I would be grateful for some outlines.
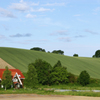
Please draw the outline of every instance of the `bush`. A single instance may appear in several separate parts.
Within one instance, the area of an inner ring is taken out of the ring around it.
[[[82,84],[80,85],[84,86],[90,83],[90,75],[86,72],[88,71],[82,71],[79,76],[78,80],[77,80],[79,84]]]
[[[68,73],[69,84],[70,83],[75,83],[76,81],[75,75],[71,73]]]

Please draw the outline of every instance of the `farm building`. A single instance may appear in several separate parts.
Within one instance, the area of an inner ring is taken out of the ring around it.
[[[25,78],[24,76],[19,69],[7,69],[11,71],[12,78],[13,84],[15,88],[22,88],[23,86],[23,82]],[[3,74],[6,69],[0,69],[0,83],[2,80]]]

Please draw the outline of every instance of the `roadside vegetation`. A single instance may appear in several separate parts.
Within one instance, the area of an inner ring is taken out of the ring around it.
[[[75,76],[74,74],[68,72],[66,67],[64,65],[63,67],[61,63],[58,59],[58,61],[53,67],[47,62],[41,59],[38,59],[34,61],[36,62],[31,63],[28,65],[28,69],[27,73],[23,73],[25,77],[24,86],[24,88],[22,89],[13,89],[15,88],[7,89],[5,92],[5,89],[1,89],[0,87],[0,94],[24,94],[22,93],[33,94],[31,93],[46,95],[71,95],[88,96],[93,96],[100,97],[100,92],[96,93],[91,90],[100,90],[100,79],[96,79],[90,78],[90,76],[86,70],[82,71],[79,76]],[[56,91],[60,89],[63,90],[71,90],[73,91],[62,92]],[[77,92],[74,90],[87,90],[84,92]],[[6,68],[5,73],[7,69],[8,71],[8,68]],[[12,79],[8,80],[11,81],[11,80]],[[86,91],[89,90],[91,91]],[[5,85],[6,87],[6,84]]]
[[[35,60],[31,62],[29,57],[30,64],[27,62],[27,58],[26,60],[24,58],[26,57],[31,54],[32,56],[30,57],[33,57],[32,52],[35,56],[35,53],[38,54],[38,50],[37,52],[36,50],[34,54],[32,50],[30,50],[31,52],[30,54],[26,49],[24,53],[24,50],[15,49],[13,50],[18,51],[15,53],[19,53],[19,52],[23,54],[21,59],[22,62],[22,60],[26,62],[22,63],[28,63],[27,67],[27,71],[24,71],[23,73],[25,77],[24,86],[24,88],[22,89],[13,89],[15,88],[8,89],[8,87],[6,84],[10,82],[11,84],[11,78],[7,78],[8,80],[2,81],[1,85],[4,85],[5,90],[0,88],[0,94],[14,94],[21,93],[19,94],[26,93],[33,93],[47,95],[47,94],[50,95],[50,94],[55,95],[71,95],[90,96],[99,96],[100,98],[100,92],[94,92],[91,90],[100,90],[100,77],[99,78],[97,76],[99,76],[96,72],[99,72],[99,64],[100,59],[94,58],[86,58],[74,57],[70,57],[62,55],[53,54],[42,52],[40,53],[39,51],[39,54]],[[73,90],[71,91],[63,92],[59,92],[55,91],[58,89],[62,89]],[[87,92],[88,91],[82,92],[77,92],[74,90],[90,90]],[[43,56],[46,60],[42,59],[38,59],[39,55]],[[6,79],[6,71],[9,69],[7,67],[6,70],[4,73],[4,79]],[[19,54],[16,55],[18,58],[15,57],[17,62],[17,59],[20,60],[19,57],[21,57]],[[15,54],[12,49],[12,52],[8,50],[13,56],[14,57],[13,53]],[[73,72],[79,72],[80,69],[80,72],[78,75],[74,73],[71,72]],[[69,71],[69,67],[73,71]],[[25,69],[24,68],[21,67],[21,70]],[[47,57],[48,54],[50,57],[51,58]],[[96,67],[94,67],[94,64],[96,64]],[[50,61],[54,63],[52,63],[51,65]],[[74,71],[74,66],[76,70]],[[48,61],[47,58],[49,58],[49,60]],[[96,77],[98,78],[97,80],[95,77]],[[9,52],[8,54],[5,55],[9,55]],[[1,54],[3,52],[2,50]],[[96,62],[91,62],[94,61]],[[28,55],[26,54],[28,53]],[[58,60],[57,58],[58,56]],[[56,60],[54,60],[55,58]],[[56,61],[56,63],[53,62],[55,62]],[[71,67],[72,65],[73,67]],[[10,72],[9,74],[11,74]],[[7,91],[6,89],[7,87]],[[62,60],[59,60],[60,59]],[[65,63],[67,64],[64,64]],[[75,67],[76,66],[78,67]]]

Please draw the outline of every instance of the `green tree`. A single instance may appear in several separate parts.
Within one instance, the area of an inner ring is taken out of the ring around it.
[[[60,50],[53,50],[52,53],[59,54],[63,55],[64,53],[64,51]]]
[[[35,48],[31,48],[30,50],[34,50],[39,51],[46,52],[45,49],[43,49],[39,47],[33,47]]]
[[[78,57],[78,54],[75,54],[72,56],[77,57]]]
[[[1,84],[5,87],[5,90],[11,87],[12,83],[12,78],[10,69],[9,71],[7,66],[4,68],[7,70],[4,71]]]
[[[59,60],[54,66],[50,75],[50,84],[64,84],[68,83],[69,79],[68,81],[68,75],[67,68],[62,66],[61,62]]]
[[[38,82],[37,73],[35,67],[31,64],[28,65],[28,70],[26,76],[25,83],[28,87],[33,88],[35,88],[36,87]]]
[[[61,67],[55,67],[52,71],[50,75],[50,81],[51,85],[56,84],[65,84],[69,82],[68,77],[68,73],[66,69],[67,68]]]
[[[100,50],[97,50],[95,53],[95,57],[100,58]]]
[[[60,60],[58,60],[58,61],[54,66],[53,68],[58,67],[62,67]]]
[[[90,83],[90,76],[87,72],[87,70],[86,72],[85,70],[81,72],[78,79],[78,83],[79,83],[83,86],[84,86]]]
[[[93,55],[92,58],[95,58],[95,55]]]
[[[43,84],[44,85],[48,85],[50,80],[49,76],[51,72],[52,68],[52,66],[47,62],[42,60],[42,59],[38,59],[34,61],[36,62],[32,64],[35,66],[35,67],[37,71],[38,79],[39,83]]]

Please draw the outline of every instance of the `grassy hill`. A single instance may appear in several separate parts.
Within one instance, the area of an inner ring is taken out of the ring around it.
[[[72,57],[56,54],[42,52],[30,50],[21,49],[11,48],[0,47],[0,58],[1,58],[14,67],[21,70],[22,72],[26,72],[27,70],[27,68],[28,64],[33,62],[37,59],[39,58],[44,60],[48,62],[53,66],[59,59],[64,67],[65,66],[66,66],[68,71],[76,75],[79,75],[81,71],[86,70],[87,70],[90,75],[92,78],[96,78],[100,79],[100,59],[98,58],[93,58],[77,57]]]

